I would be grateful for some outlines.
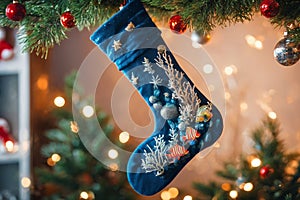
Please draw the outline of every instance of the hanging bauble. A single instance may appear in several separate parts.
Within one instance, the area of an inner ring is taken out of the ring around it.
[[[194,42],[196,42],[200,44],[205,44],[209,41],[211,37],[210,34],[206,33],[202,31],[193,31],[191,36],[191,40]]]
[[[293,41],[293,39],[288,36],[287,32],[285,32],[285,34],[284,38],[277,43],[274,49],[274,56],[277,61],[282,65],[286,66],[290,66],[294,64],[299,60],[300,56],[300,52],[298,48],[299,47],[297,43]]]
[[[184,22],[181,16],[179,15],[175,15],[171,17],[169,21],[169,25],[171,30],[176,33],[180,33],[178,34],[184,33],[187,27],[187,26]]]
[[[76,22],[74,17],[71,13],[70,11],[67,11],[63,13],[60,18],[60,21],[63,27],[68,28],[73,28],[75,26]]]
[[[267,165],[265,166],[264,166],[261,168],[259,173],[261,178],[267,178],[271,175],[269,174],[272,174],[274,170],[269,166]]]
[[[26,11],[25,6],[17,1],[13,1],[13,3],[8,4],[6,8],[6,15],[10,20],[17,21],[21,21],[26,15]]]
[[[279,12],[279,3],[275,0],[262,0],[261,4],[260,5],[260,10],[262,15],[268,18],[271,18],[276,16]]]
[[[6,34],[4,29],[2,28],[0,28],[0,60],[8,60],[12,58],[13,56],[13,49],[12,45],[11,45],[5,40],[6,38]],[[0,124],[1,126],[1,122]]]
[[[0,60],[8,60],[12,58],[13,56],[13,47],[7,42],[3,40],[1,40],[0,43]]]

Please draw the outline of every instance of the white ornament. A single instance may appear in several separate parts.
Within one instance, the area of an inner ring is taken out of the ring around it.
[[[139,78],[135,76],[133,72],[132,72],[131,76],[131,80],[132,84],[137,85],[138,84],[138,80]]]
[[[148,72],[150,74],[154,74],[155,72],[155,70],[153,70],[151,62],[145,57],[144,56],[144,61],[141,63],[145,66],[144,71],[144,72]]]
[[[115,51],[119,50],[121,48],[122,44],[120,41],[121,40],[114,40],[114,43],[112,47],[113,47]]]
[[[162,107],[162,103],[160,102],[155,103],[153,104],[153,108],[159,111],[159,109],[160,111]]]
[[[180,131],[184,131],[186,128],[186,126],[184,122],[180,122],[182,123],[179,123],[178,128]]]

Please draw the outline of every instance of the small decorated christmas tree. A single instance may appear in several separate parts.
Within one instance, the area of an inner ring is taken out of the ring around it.
[[[225,180],[223,183],[211,182],[207,184],[195,183],[194,186],[203,196],[210,197],[206,199],[223,200],[231,199],[248,200],[252,199],[269,200],[296,200],[300,199],[300,176],[299,153],[287,153],[282,140],[279,139],[279,133],[280,131],[278,121],[268,118],[263,121],[262,126],[257,128],[253,132],[252,138],[255,143],[254,148],[254,153],[250,155],[241,155],[238,163],[224,163],[224,170],[217,171],[217,175]]]
[[[49,143],[43,146],[41,150],[42,155],[46,157],[48,166],[36,169],[37,180],[39,184],[39,188],[44,188],[41,195],[45,199],[67,199],[71,200],[78,199],[86,199],[90,200],[95,199],[118,200],[134,199],[134,195],[127,182],[126,175],[118,170],[117,164],[109,166],[105,166],[90,154],[82,142],[79,135],[80,131],[87,131],[86,127],[82,128],[74,121],[72,113],[67,109],[60,108],[54,112],[57,116],[58,126],[51,130],[47,131],[46,136],[49,140]],[[98,121],[103,131],[98,134],[105,134],[109,139],[113,130],[113,126],[109,124],[107,115],[100,111],[95,111]],[[73,84],[76,74],[74,73],[66,78],[66,96],[71,97]],[[87,100],[79,98],[78,105],[73,103],[73,109],[78,109],[75,108]],[[98,147],[102,144],[101,137],[95,139]]]

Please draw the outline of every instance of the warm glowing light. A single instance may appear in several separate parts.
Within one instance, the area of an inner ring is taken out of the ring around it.
[[[192,200],[193,199],[192,196],[188,195],[184,197],[183,200]]]
[[[119,137],[119,141],[122,143],[127,143],[129,141],[130,137],[129,133],[127,132],[124,132],[120,133]]]
[[[88,199],[89,198],[89,194],[86,192],[84,191],[80,193],[80,198],[84,199]]]
[[[231,187],[232,186],[228,183],[223,183],[221,186],[221,188],[225,191],[230,191]]]
[[[86,105],[88,106],[84,106],[82,110],[84,116],[88,118],[92,117],[93,116],[95,112],[92,106]]]
[[[238,196],[238,192],[235,190],[231,190],[229,194],[229,195],[232,199],[236,199]]]
[[[248,192],[253,190],[253,186],[254,187],[252,183],[248,182],[249,183],[245,183],[243,189]]]
[[[112,149],[108,151],[108,154],[109,158],[114,159],[116,159],[118,156],[118,151],[114,150],[116,149]]]
[[[179,190],[177,188],[173,187],[172,187],[167,191],[170,193],[170,197],[172,198],[176,198],[179,194]]]
[[[47,159],[47,164],[52,167],[56,165],[56,162],[55,162],[50,158]]]
[[[120,168],[119,167],[117,163],[111,163],[109,166],[110,170],[112,171],[116,171]]]
[[[9,140],[9,142],[8,140],[5,144],[5,146],[8,152],[13,152],[14,148],[14,143],[13,142]]]
[[[241,183],[238,187],[241,189],[243,189],[245,184],[246,183]]]
[[[213,71],[213,66],[210,64],[205,64],[203,67],[203,71],[207,74],[211,74]]]
[[[30,178],[26,177],[24,177],[21,179],[21,183],[22,187],[27,188],[29,188],[31,184],[31,182]]]
[[[59,107],[63,107],[65,104],[65,99],[62,97],[61,96],[57,96],[54,100],[54,102],[55,106]]]
[[[278,118],[277,117],[277,114],[274,112],[272,111],[268,113],[269,118],[274,119]]]
[[[253,47],[255,45],[256,39],[254,36],[250,35],[246,35],[245,38],[249,46]]]
[[[255,48],[260,50],[263,49],[263,43],[261,42],[262,41],[256,40],[254,44],[254,46]]]
[[[218,142],[217,141],[214,145],[214,147],[218,149],[219,148],[221,147],[220,143]]]
[[[262,41],[259,40],[254,37],[255,36],[250,35],[246,35],[245,38],[247,42],[247,43],[249,46],[260,50],[263,49],[263,45]]]
[[[231,96],[232,95],[228,92],[225,92],[225,98],[226,100],[230,100]]]
[[[251,166],[254,167],[259,167],[261,164],[262,163],[260,159],[259,158],[255,158],[251,160]]]
[[[71,121],[70,124],[71,131],[74,133],[78,133],[79,132],[79,128],[77,122],[73,121]]]
[[[51,158],[53,161],[54,162],[59,162],[61,160],[61,156],[58,154],[53,154],[51,157]]]
[[[36,83],[36,84],[38,88],[38,89],[43,90],[47,90],[48,86],[48,77],[45,75],[41,75],[38,79]]]
[[[231,75],[236,71],[236,67],[232,65],[225,67],[224,71],[226,75],[230,76]]]
[[[244,102],[243,101],[240,105],[240,110],[243,112],[247,110],[248,108],[248,104]]]
[[[171,198],[171,196],[169,192],[167,191],[163,191],[161,194],[161,199],[164,200],[170,200]]]

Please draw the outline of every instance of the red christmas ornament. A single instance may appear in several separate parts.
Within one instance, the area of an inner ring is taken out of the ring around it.
[[[13,3],[8,4],[6,8],[6,16],[10,19],[14,21],[20,21],[24,18],[26,14],[26,10],[24,5],[20,3],[17,2],[19,1],[13,1]]]
[[[268,166],[264,166],[261,168],[259,174],[260,172],[260,176],[261,178],[265,178],[269,177],[270,174],[273,173],[273,170],[270,166],[266,165]]]
[[[0,60],[8,60],[12,58],[13,56],[13,47],[7,42],[3,40],[1,41],[0,42]]]
[[[0,28],[0,60],[8,60],[12,58],[13,56],[13,49],[12,45],[9,44],[5,39],[5,30]],[[0,125],[1,127],[1,122]]]
[[[169,21],[169,25],[171,30],[176,33],[180,33],[178,34],[184,33],[187,27],[187,26],[182,19],[183,18],[179,15],[174,15],[176,16],[172,16]]]
[[[262,15],[268,18],[271,18],[276,16],[279,12],[279,3],[275,0],[263,0],[260,5],[260,10]]]
[[[70,11],[67,11],[63,13],[60,18],[60,21],[63,27],[68,28],[72,28],[74,27],[76,22],[74,17],[71,13]]]
[[[0,126],[0,141],[2,141],[3,145],[6,149],[6,151],[11,152],[13,151],[13,147],[15,143],[15,140],[13,138],[6,130],[3,126]]]

